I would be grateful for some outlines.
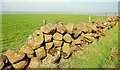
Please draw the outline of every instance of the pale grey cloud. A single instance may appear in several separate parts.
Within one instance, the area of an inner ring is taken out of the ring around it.
[[[3,2],[3,11],[22,12],[29,12],[33,11],[44,12],[54,12],[52,13],[57,12],[62,13],[66,12],[75,13],[109,13],[118,12],[118,3],[116,2]]]
[[[1,0],[4,2],[118,2],[120,0]]]

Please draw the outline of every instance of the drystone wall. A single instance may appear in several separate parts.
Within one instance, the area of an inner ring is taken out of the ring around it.
[[[58,22],[55,24],[50,24],[45,22],[47,21],[44,21],[44,25],[38,30],[34,31],[28,38],[28,43],[24,45],[23,46],[20,50],[20,51],[11,50],[7,50],[6,53],[7,54],[1,54],[0,57],[0,69],[4,69],[2,70],[9,69],[25,69],[46,67],[49,64],[55,64],[60,62],[61,58],[66,59],[67,59],[74,53],[78,51],[80,50],[78,49],[83,49],[85,45],[88,45],[99,40],[101,37],[105,36],[106,31],[117,25],[118,21],[120,21],[120,17],[118,16],[110,16],[112,17],[107,17],[105,20],[92,22],[92,23],[87,25],[80,23],[82,24],[75,24],[77,25],[71,24],[63,25],[63,23],[62,22]],[[45,66],[42,66],[43,65]]]

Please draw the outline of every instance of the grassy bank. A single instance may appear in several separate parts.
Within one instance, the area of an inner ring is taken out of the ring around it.
[[[56,21],[60,21],[64,23],[65,24],[70,23],[77,24],[81,22],[88,23],[88,15],[70,14],[3,14],[2,17],[2,43],[3,41],[2,48],[2,52],[4,53],[7,49],[11,49],[18,50],[27,42],[27,38],[31,33],[37,29],[39,29],[42,25],[42,20],[46,20],[51,23],[54,24],[55,24]],[[117,63],[117,55],[113,56],[116,57],[111,60],[110,58],[110,54],[113,49],[117,54],[118,44],[118,27],[116,26],[107,32],[105,37],[102,38],[97,42],[88,46],[89,47],[85,50],[83,55],[75,55],[70,58],[64,62],[62,62],[60,63],[60,67],[66,68],[70,67],[79,68],[102,68],[106,67],[107,68],[112,67],[110,68],[116,67]],[[92,21],[101,20],[105,18],[102,16],[91,16]]]

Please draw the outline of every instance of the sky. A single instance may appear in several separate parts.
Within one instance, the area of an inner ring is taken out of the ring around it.
[[[2,2],[118,2],[120,0],[2,0]]]
[[[10,12],[32,12],[47,13],[84,13],[82,14],[90,13],[94,14],[98,13],[101,14],[99,13],[103,14],[105,13],[112,14],[110,13],[118,12],[118,1],[120,0],[2,0],[2,2],[0,4],[2,4],[1,8],[2,6],[1,12],[2,10],[4,14],[5,11]]]

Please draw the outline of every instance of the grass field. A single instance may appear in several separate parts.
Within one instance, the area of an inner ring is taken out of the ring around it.
[[[31,33],[37,29],[39,29],[42,25],[42,20],[47,20],[49,22],[54,24],[57,21],[61,21],[65,24],[70,23],[76,24],[82,22],[88,23],[88,15],[70,14],[3,14],[2,17],[2,49],[2,53],[5,53],[6,50],[9,49],[19,50],[22,46],[23,45],[27,42],[27,38]],[[113,48],[117,49],[114,51],[117,52],[118,48],[118,28],[117,26],[107,32],[106,36],[101,39],[96,43],[89,45],[87,49],[85,51],[84,55],[75,55],[73,56],[69,59],[64,62],[62,62],[60,63],[60,67],[66,68],[70,67],[81,68],[107,68],[111,67],[112,68],[116,67],[118,61],[117,60],[117,54],[111,61],[109,58],[110,53],[112,49]],[[102,16],[91,16],[92,21],[99,20],[101,20],[105,18]]]

